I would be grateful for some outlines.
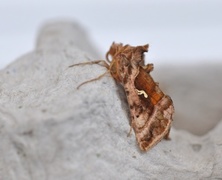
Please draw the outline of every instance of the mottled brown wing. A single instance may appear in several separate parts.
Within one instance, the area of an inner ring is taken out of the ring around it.
[[[142,151],[143,150],[147,150],[154,146],[155,145],[164,138],[168,139],[169,133],[171,126],[172,119],[172,115],[174,112],[173,103],[170,97],[165,95],[164,94],[160,89],[158,85],[159,84],[156,84],[152,78],[149,73],[148,73],[141,67],[138,75],[135,81],[135,87],[139,90],[143,90],[149,96],[146,98],[143,96],[139,96],[142,104],[148,109],[152,111],[146,111],[149,112],[149,117],[145,125],[141,131],[137,131],[135,132],[138,143]]]

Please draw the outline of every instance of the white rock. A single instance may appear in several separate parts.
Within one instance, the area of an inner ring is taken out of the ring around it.
[[[133,134],[128,139],[129,123],[127,105],[121,90],[109,75],[102,79],[85,85],[78,90],[76,89],[77,85],[84,81],[95,77],[103,73],[105,69],[97,65],[89,65],[67,68],[72,64],[98,58],[83,31],[78,25],[68,22],[59,22],[46,25],[42,30],[38,38],[36,50],[23,56],[0,72],[0,176],[0,180],[62,180],[85,179],[95,180],[100,179],[185,179],[214,179],[222,177],[222,125],[221,121],[213,130],[202,136],[195,136],[188,132],[172,128],[171,141],[163,141],[146,153],[141,153],[138,148]],[[179,84],[178,75],[174,74],[170,77]],[[192,86],[189,93],[192,94]]]

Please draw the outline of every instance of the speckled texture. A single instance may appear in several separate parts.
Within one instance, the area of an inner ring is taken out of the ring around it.
[[[103,73],[105,69],[97,65],[68,68],[71,64],[97,58],[95,51],[79,26],[69,22],[58,22],[46,25],[42,30],[38,38],[36,50],[20,58],[0,72],[0,180],[40,180],[106,179],[178,179],[210,179],[222,177],[222,140],[221,136],[222,128],[221,122],[213,129],[201,137],[193,135],[188,132],[172,128],[171,135],[171,141],[163,141],[146,153],[141,153],[136,143],[134,133],[128,138],[129,124],[127,106],[121,90],[108,75],[99,81],[94,82],[85,85],[78,90],[76,88],[79,83],[97,76]],[[180,71],[168,77],[169,83],[164,88],[168,90],[167,94],[171,94],[168,86],[172,83],[182,86],[178,77]],[[176,92],[172,97],[176,99],[175,110],[177,107],[181,94]],[[187,91],[191,99],[200,97],[192,96],[192,85]],[[196,72],[203,71],[197,68]],[[175,120],[180,119],[179,114]],[[192,79],[186,80],[192,82]]]

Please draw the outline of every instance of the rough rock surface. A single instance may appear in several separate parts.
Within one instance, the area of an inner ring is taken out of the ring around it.
[[[79,83],[97,76],[105,72],[104,68],[96,65],[67,68],[72,64],[96,58],[96,54],[85,34],[78,25],[67,22],[59,22],[46,25],[42,30],[38,38],[36,49],[20,58],[0,72],[0,180],[62,180],[85,179],[95,180],[102,179],[178,179],[214,179],[222,177],[222,122],[203,136],[196,136],[186,131],[171,129],[171,141],[163,141],[146,153],[141,153],[136,144],[134,133],[128,138],[129,124],[127,106],[121,90],[108,75],[99,81],[87,84],[78,90],[76,88]],[[180,85],[180,80],[177,80],[178,74],[173,74],[170,81]],[[175,93],[175,99],[180,99],[181,93]],[[195,98],[192,94],[192,86],[189,93],[191,98]]]

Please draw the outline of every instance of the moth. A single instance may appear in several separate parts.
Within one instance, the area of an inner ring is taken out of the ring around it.
[[[144,53],[148,51],[149,44],[141,46],[136,46],[124,45],[121,43],[113,43],[110,48],[106,55],[106,60],[100,60],[76,64],[69,66],[71,67],[79,65],[90,64],[97,64],[106,67],[107,71],[105,73],[94,79],[84,82],[78,86],[78,88],[84,84],[93,81],[97,80],[103,77],[106,73],[110,73],[115,80],[122,85],[124,89],[126,94],[130,112],[130,134],[133,128],[140,149],[143,151],[147,151],[154,146],[163,139],[169,139],[169,135],[172,121],[173,121],[172,117],[174,112],[174,108],[172,100],[169,96],[164,94],[159,87],[158,83],[155,82],[149,73],[154,69],[153,64],[149,64],[145,65]]]

